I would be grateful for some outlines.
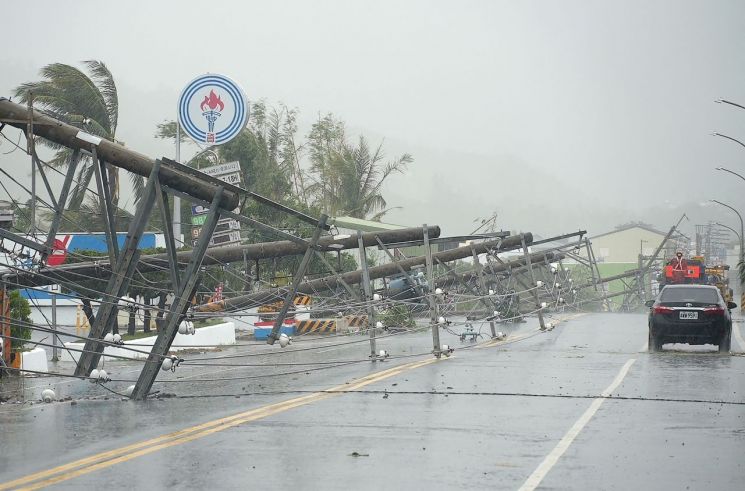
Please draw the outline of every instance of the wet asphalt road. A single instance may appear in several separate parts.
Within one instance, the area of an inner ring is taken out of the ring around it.
[[[180,366],[175,373],[161,374],[156,389],[179,396],[138,403],[122,400],[85,381],[57,381],[58,396],[72,396],[77,403],[0,405],[0,433],[3,449],[0,461],[0,483],[31,476],[25,483],[72,489],[100,487],[119,489],[203,488],[230,489],[518,489],[528,480],[542,489],[745,489],[745,348],[742,344],[745,324],[736,323],[732,355],[719,355],[713,347],[667,346],[665,353],[647,354],[644,315],[592,314],[562,322],[552,332],[538,333],[533,322],[516,327],[505,343],[478,347],[443,332],[443,342],[457,347],[452,357],[431,363],[429,333],[406,334],[378,341],[393,357],[384,363],[362,362],[370,351],[363,337],[297,341],[291,348],[308,350],[270,356],[276,349],[258,344],[184,358],[205,357],[210,366]],[[0,385],[3,397],[23,395],[32,399],[53,380],[27,380],[21,392],[6,382]],[[139,365],[119,361],[108,366],[115,379],[135,379]],[[350,363],[331,368],[326,365],[271,365],[267,364],[342,361]],[[72,462],[76,465],[44,476],[36,473]],[[135,444],[186,428],[187,432],[139,445]],[[129,382],[109,382],[112,390],[122,390]],[[344,393],[318,393],[334,387],[352,390]],[[616,381],[609,398],[596,398]],[[217,362],[263,366],[214,366]],[[255,356],[216,359],[244,352]],[[242,416],[212,424],[208,422],[238,414]]]

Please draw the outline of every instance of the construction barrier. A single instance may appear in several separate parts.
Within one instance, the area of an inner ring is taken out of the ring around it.
[[[310,320],[304,320],[296,322],[296,334],[324,334],[335,333],[337,329],[337,320],[319,319],[312,319]]]
[[[349,327],[367,327],[368,323],[368,315],[350,315],[344,317]]]
[[[282,299],[274,302],[262,305],[258,307],[258,314],[277,313],[282,307],[283,303]],[[306,306],[310,305],[311,301],[311,297],[307,295],[300,294],[295,296],[293,300],[293,304],[297,306]]]

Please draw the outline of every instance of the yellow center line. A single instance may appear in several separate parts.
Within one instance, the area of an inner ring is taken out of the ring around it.
[[[436,358],[413,362],[381,371],[361,378],[351,383],[337,386],[323,391],[295,398],[204,423],[102,453],[20,478],[0,485],[0,491],[12,488],[34,490],[83,475],[157,451],[173,446],[183,444],[238,425],[281,413],[294,408],[336,396],[383,380],[407,371],[436,362]]]

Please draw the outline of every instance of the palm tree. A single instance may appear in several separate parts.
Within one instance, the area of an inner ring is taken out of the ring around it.
[[[118,122],[118,95],[114,79],[110,71],[102,61],[89,60],[82,62],[87,69],[88,73],[67,64],[56,63],[45,66],[40,71],[43,80],[25,83],[16,88],[15,95],[25,102],[32,98],[35,105],[48,113],[53,117],[100,137],[114,141]],[[79,209],[83,203],[86,191],[91,182],[94,172],[92,159],[86,157],[80,161],[75,186],[71,193],[69,208],[73,210]],[[43,143],[57,151],[50,164],[59,167],[67,166],[72,150],[43,139]],[[114,207],[119,204],[119,176],[117,167],[107,165],[110,192]],[[144,188],[143,177],[129,173],[134,186],[136,202],[138,201]]]
[[[347,215],[352,217],[379,221],[390,209],[382,194],[382,185],[392,173],[403,173],[409,163],[413,162],[413,157],[407,153],[386,163],[382,143],[372,151],[364,137],[360,136],[355,146],[347,142],[343,123],[335,120],[330,115],[315,123],[309,137],[310,145],[311,173],[315,175],[315,182],[308,186],[308,190],[331,216]]]

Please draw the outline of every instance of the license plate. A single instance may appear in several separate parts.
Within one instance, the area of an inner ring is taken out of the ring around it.
[[[688,311],[683,311],[679,312],[679,319],[693,320],[697,320],[698,318],[698,312],[692,311],[694,312]]]

